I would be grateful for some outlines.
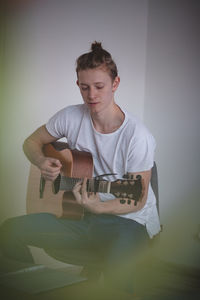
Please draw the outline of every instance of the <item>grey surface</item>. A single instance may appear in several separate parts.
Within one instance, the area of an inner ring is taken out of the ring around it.
[[[72,267],[59,269],[52,269],[47,267],[43,265],[35,265],[27,264],[12,260],[4,259],[1,256],[0,265],[0,286],[4,286],[16,289],[27,293],[34,294],[41,292],[50,290],[70,285],[79,282],[83,281],[87,279],[86,277],[80,275],[77,269]]]

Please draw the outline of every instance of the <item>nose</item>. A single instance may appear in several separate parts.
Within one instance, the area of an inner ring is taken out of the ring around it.
[[[88,92],[88,96],[89,100],[92,100],[96,98],[96,93],[94,89],[95,88],[90,87]]]

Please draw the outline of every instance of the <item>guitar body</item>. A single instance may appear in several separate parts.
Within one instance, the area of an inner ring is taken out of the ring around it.
[[[26,206],[28,214],[33,213],[45,212],[54,214],[58,217],[63,217],[73,219],[81,219],[84,215],[84,211],[82,207],[76,202],[73,193],[70,191],[59,191],[56,195],[52,191],[52,182],[46,180],[42,198],[40,198],[40,192],[39,188],[41,183],[41,173],[39,169],[35,166],[31,165],[28,183]],[[43,153],[44,151],[45,156],[59,159],[62,164],[61,175],[69,177],[82,178],[86,177],[88,178],[92,178],[93,172],[93,161],[92,156],[89,152],[85,152],[76,150],[69,149],[68,144],[61,142],[55,142],[44,146]]]

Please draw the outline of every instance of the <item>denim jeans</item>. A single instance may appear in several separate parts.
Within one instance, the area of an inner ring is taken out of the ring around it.
[[[70,250],[71,249],[84,249],[84,251],[94,251],[101,257],[105,281],[109,286],[113,285],[128,292],[132,292],[134,287],[134,267],[137,262],[137,258],[139,254],[148,243],[148,237],[145,226],[142,225],[132,220],[118,216],[105,214],[98,215],[87,213],[82,220],[73,220],[58,218],[51,214],[47,213],[38,213],[36,214],[25,215],[8,219],[0,226],[0,247],[1,251],[5,257],[25,262],[34,263],[33,258],[29,249],[28,245],[48,249]]]

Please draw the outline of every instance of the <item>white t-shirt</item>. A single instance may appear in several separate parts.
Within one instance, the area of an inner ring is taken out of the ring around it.
[[[94,128],[90,113],[86,105],[81,104],[69,106],[56,113],[48,122],[45,126],[51,135],[59,139],[65,137],[71,149],[76,149],[82,151],[87,151],[91,153],[93,157],[94,169],[94,176],[109,173],[115,173],[118,174],[104,178],[111,181],[118,179],[122,179],[124,174],[128,172],[140,172],[149,170],[153,167],[155,147],[156,146],[154,138],[141,121],[124,110],[125,118],[123,124],[115,131],[111,133],[105,134],[99,132]],[[147,231],[150,237],[156,235],[160,230],[160,226],[158,214],[156,206],[156,199],[150,184],[149,186],[148,195],[145,206],[139,211],[120,215],[121,217],[130,218],[146,226]],[[107,201],[116,197],[111,194],[104,194],[100,194],[101,201]]]

